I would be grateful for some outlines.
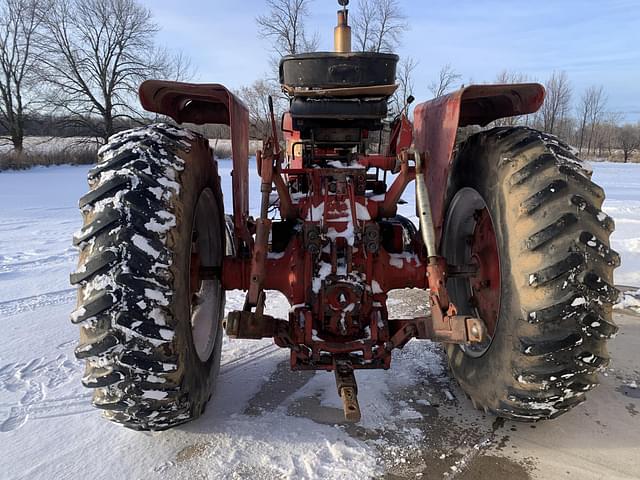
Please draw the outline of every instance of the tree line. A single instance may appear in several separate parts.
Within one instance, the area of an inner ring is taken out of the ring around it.
[[[188,57],[171,54],[156,43],[157,27],[150,11],[135,0],[0,0],[0,136],[10,141],[15,151],[22,152],[25,135],[88,136],[105,140],[115,132],[158,119],[140,111],[136,97],[138,85],[146,78],[187,79],[193,74]],[[622,124],[622,116],[607,109],[607,96],[602,86],[593,85],[582,92],[575,91],[566,72],[555,72],[544,82],[547,92],[544,104],[536,114],[499,120],[495,125],[528,125],[564,138],[587,156],[611,157],[620,150],[626,162],[640,147],[640,125]],[[319,34],[312,29],[309,19],[312,0],[265,0],[265,12],[255,18],[259,35],[270,43],[273,55],[272,70],[262,78],[235,90],[250,109],[251,137],[262,139],[271,128],[267,98],[274,97],[277,116],[287,109],[288,101],[278,84],[277,63],[281,56],[318,50]],[[406,15],[397,0],[358,0],[350,9],[354,51],[398,52],[403,34],[409,28]],[[390,100],[391,115],[410,110],[407,100],[415,92],[417,60],[404,55],[398,64],[397,77],[398,89]],[[462,76],[448,63],[426,87],[437,97],[461,86]],[[503,71],[492,80],[498,83],[532,81],[523,74]],[[226,138],[229,129],[216,126],[205,126],[198,129],[214,138]]]
[[[575,91],[565,71],[553,72],[544,83],[547,93],[544,104],[536,114],[499,120],[492,125],[526,125],[561,137],[576,147],[582,155],[589,157],[612,158],[617,151],[621,151],[625,162],[629,160],[632,154],[640,149],[640,124],[624,124],[622,115],[608,110],[607,95],[602,86],[594,85],[579,93]],[[358,0],[351,8],[351,23],[353,34],[352,48],[357,51],[384,52],[397,52],[402,42],[403,33],[408,29],[407,17],[397,0]],[[313,0],[266,0],[266,13],[255,18],[259,31],[263,38],[271,41],[273,51],[277,57],[316,50],[318,43],[318,34],[310,31],[306,22]],[[249,105],[253,132],[256,136],[267,135],[270,127],[266,103],[260,99],[270,95],[281,101],[277,102],[281,111],[286,108],[287,98],[282,95],[276,76],[270,78],[257,80],[252,85],[241,88],[239,92]],[[398,64],[396,81],[398,89],[390,100],[391,115],[410,109],[406,100],[414,93],[416,82],[413,75],[418,62],[410,56],[403,56]],[[439,70],[437,78],[425,85],[435,98],[462,86],[462,77],[451,64],[446,64]],[[493,79],[493,83],[512,83],[534,81],[523,74],[503,71]]]
[[[189,72],[189,63],[185,57],[171,54],[156,44],[157,25],[153,22],[151,11],[133,0],[0,0],[0,135],[9,140],[17,153],[22,152],[25,134],[38,129],[79,132],[105,140],[118,130],[144,120],[135,100],[138,85],[145,79],[153,77],[179,79]],[[55,121],[54,125],[43,125],[48,121]]]
[[[543,83],[546,90],[545,100],[539,111],[530,115],[502,119],[495,124],[500,125],[526,125],[555,135],[567,141],[577,149],[581,155],[588,157],[611,158],[619,151],[626,163],[640,147],[640,123],[636,124],[624,123],[620,113],[610,111],[606,92],[602,85],[592,85],[580,92],[576,92],[566,72],[562,71],[555,71]],[[496,83],[510,83],[535,81],[522,74],[504,71],[495,78]]]

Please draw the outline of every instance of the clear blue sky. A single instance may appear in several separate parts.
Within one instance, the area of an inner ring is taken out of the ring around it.
[[[608,110],[622,112],[628,121],[640,121],[640,0],[477,0],[400,0],[408,17],[409,29],[397,54],[413,56],[419,63],[415,73],[416,97],[420,102],[430,97],[427,86],[436,76],[441,66],[449,62],[461,74],[463,83],[492,81],[499,71],[506,69],[523,73],[542,82],[555,70],[566,70],[577,98],[588,85],[603,85],[608,97]],[[179,2],[166,0],[142,0],[152,11],[160,28],[159,41],[163,44],[183,51],[190,56],[197,71],[195,81],[223,83],[231,88],[237,88],[269,73],[269,42],[258,38],[254,18],[265,11],[264,1],[255,0],[192,0]],[[308,26],[320,33],[321,49],[331,50],[337,0],[314,0]]]

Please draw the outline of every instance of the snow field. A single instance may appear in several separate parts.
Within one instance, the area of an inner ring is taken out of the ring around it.
[[[79,384],[84,366],[72,356],[79,331],[68,319],[75,302],[75,290],[68,285],[68,274],[76,268],[76,251],[70,246],[72,233],[81,226],[77,200],[86,190],[87,166],[64,166],[0,173],[0,324],[3,333],[0,343],[0,438],[4,447],[0,462],[0,478],[310,478],[363,479],[382,473],[384,465],[399,463],[424,439],[424,430],[418,428],[432,402],[453,400],[451,392],[442,399],[433,398],[417,387],[425,377],[435,382],[443,373],[438,348],[426,342],[413,342],[395,355],[392,371],[358,372],[360,403],[364,414],[361,426],[367,433],[364,437],[348,427],[337,425],[342,411],[332,374],[316,374],[279,376],[287,370],[288,352],[275,348],[270,341],[224,341],[222,365],[216,393],[202,419],[171,431],[150,434],[130,431],[105,421],[90,404],[90,392]],[[594,163],[594,181],[604,187],[608,196],[603,209],[617,221],[611,244],[622,256],[622,266],[616,270],[616,284],[640,287],[640,164]],[[231,211],[231,161],[219,161],[227,212]],[[281,295],[270,295],[267,308],[272,315],[285,317],[289,307]],[[259,206],[259,191],[255,170],[251,163],[251,212],[255,215]],[[640,308],[640,290],[631,289],[619,306]],[[415,218],[412,190],[403,195],[408,204],[400,206],[400,214]],[[242,292],[228,292],[227,310],[240,308],[244,299]],[[399,398],[409,388],[413,402]]]
[[[615,272],[615,284],[640,287],[640,164],[626,164],[606,162],[592,164],[594,170],[593,181],[604,188],[606,196],[603,210],[614,219],[616,227],[611,239],[611,247],[621,255],[622,264]]]

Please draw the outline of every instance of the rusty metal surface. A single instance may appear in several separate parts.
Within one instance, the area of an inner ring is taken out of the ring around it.
[[[332,164],[306,165],[294,153],[281,169],[274,133],[259,156],[262,198],[261,218],[257,222],[250,256],[242,260],[232,257],[224,258],[222,279],[224,288],[241,288],[249,291],[244,311],[229,314],[228,334],[243,338],[274,337],[277,344],[291,349],[291,364],[294,369],[336,369],[336,361],[346,362],[350,369],[390,368],[391,351],[415,337],[455,343],[477,342],[487,331],[481,320],[459,315],[446,290],[447,264],[432,248],[429,258],[422,242],[382,244],[379,221],[393,214],[400,195],[417,173],[430,185],[429,197],[433,203],[434,220],[441,221],[445,186],[457,127],[468,122],[484,121],[509,112],[525,112],[538,106],[531,98],[538,85],[502,87],[472,87],[418,107],[416,113],[416,153],[410,153],[414,129],[404,115],[394,124],[391,146],[385,155],[359,156],[342,169]],[[178,119],[185,119],[183,112],[198,111],[184,98],[194,98],[217,105],[206,119],[233,123],[233,96],[218,86],[211,91],[195,86],[181,90],[172,83],[160,83],[145,93],[155,92],[155,108],[170,112]],[[431,305],[432,316],[389,321],[386,305],[387,291],[405,287],[429,288],[423,299]],[[270,196],[275,184],[281,200],[279,207],[282,219],[302,220],[303,228],[293,232],[287,244],[270,251],[269,233],[283,230],[273,229],[267,216]],[[397,179],[382,199],[367,195],[367,167],[400,171]],[[264,289],[283,292],[293,306],[286,321],[263,316]],[[297,134],[286,115],[282,122],[290,141]],[[304,179],[302,192],[294,186],[295,197],[289,192],[286,183]],[[408,164],[413,155],[418,165],[421,156],[425,159],[425,173]],[[326,149],[319,153],[330,159],[341,157]],[[390,231],[402,238],[403,228]],[[399,244],[399,251],[391,253],[394,244]],[[226,104],[226,115],[220,108]]]
[[[398,160],[400,172],[389,188],[380,207],[379,212],[382,217],[392,217],[396,215],[398,202],[400,201],[401,196],[411,181],[415,180],[415,167],[409,167],[407,154],[403,152],[403,154],[398,156]]]
[[[225,331],[230,338],[257,339],[273,337],[276,333],[278,324],[278,319],[267,315],[244,311],[233,311],[228,314],[227,318]]]
[[[413,126],[411,122],[404,113],[390,126],[392,130],[387,152],[387,155],[394,156],[410,148],[413,140]]]
[[[497,119],[507,117],[532,113],[538,110],[544,101],[545,91],[543,86],[537,83],[517,84],[474,85],[461,89],[459,126],[477,125],[484,126]]]
[[[434,342],[464,344],[471,344],[480,343],[486,340],[486,328],[480,319],[461,315],[446,316],[439,320],[430,315],[408,319],[388,319],[391,337],[385,348],[401,348],[413,338],[430,340]]]
[[[233,193],[234,229],[237,237],[246,243],[250,244],[250,236],[247,226],[249,194],[248,185],[248,168],[249,112],[243,102],[224,86],[219,84],[199,84],[154,80],[149,80],[142,83],[139,89],[139,95],[142,106],[148,111],[167,115],[179,123],[203,124],[208,123],[229,125],[231,131],[233,170]]]
[[[354,423],[360,421],[361,417],[361,412],[357,396],[358,390],[354,372],[350,364],[336,360],[335,369],[335,375],[337,391],[342,400],[345,420]]]
[[[268,252],[268,241],[271,224],[271,220],[259,218],[256,223],[256,235],[251,262],[251,268],[250,281],[247,299],[247,305],[253,307],[257,305],[259,298],[263,291],[264,281],[266,273],[266,259]]]
[[[473,125],[486,125],[499,118],[532,113],[539,109],[544,99],[544,87],[536,83],[502,85],[476,85],[463,88],[450,94],[416,105],[414,112],[414,148],[424,156],[426,165],[425,175],[432,207],[434,224],[438,243],[441,238],[444,216],[446,187],[450,170],[454,145],[458,127]]]
[[[500,263],[499,251],[492,219],[489,210],[485,208],[475,213],[476,224],[471,241],[471,263],[477,266],[477,272],[469,278],[472,294],[471,302],[486,325],[489,334],[493,337],[496,329],[500,308],[501,286]]]

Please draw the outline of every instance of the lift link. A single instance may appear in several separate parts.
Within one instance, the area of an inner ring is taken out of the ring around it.
[[[270,196],[272,189],[275,166],[280,164],[281,155],[274,113],[272,96],[268,97],[272,131],[271,137],[267,138],[264,143],[265,148],[264,152],[260,152],[255,156],[260,171],[261,181],[261,204],[260,217],[256,223],[256,237],[251,267],[250,283],[243,311],[250,312],[252,308],[256,306],[256,315],[262,316],[264,305],[264,298],[263,285],[265,273],[265,266],[268,249],[268,242],[271,229],[271,222],[268,218]]]

